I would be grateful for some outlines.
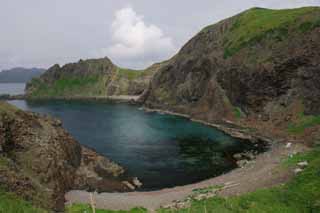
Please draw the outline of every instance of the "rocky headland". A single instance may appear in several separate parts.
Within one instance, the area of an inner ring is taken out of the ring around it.
[[[100,59],[79,60],[79,62],[67,64],[61,67],[59,65],[55,65],[50,68],[42,75],[38,78],[35,78],[26,85],[26,98],[31,99],[108,99],[115,100],[118,96],[121,101],[125,95],[129,98],[126,99],[130,100],[130,97],[135,97],[141,95],[148,85],[153,75],[164,63],[155,64],[144,70],[132,70],[118,67],[112,63],[110,59],[106,58]]]

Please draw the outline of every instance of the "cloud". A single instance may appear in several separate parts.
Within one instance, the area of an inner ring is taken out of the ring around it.
[[[163,31],[158,26],[151,24],[146,24],[143,16],[138,15],[131,7],[127,7],[116,11],[114,19],[111,26],[112,44],[107,48],[102,50],[105,54],[113,59],[117,62],[126,62],[131,65],[135,60],[135,64],[143,64],[143,65],[160,60],[162,60],[175,51],[175,47],[171,38],[164,35]]]

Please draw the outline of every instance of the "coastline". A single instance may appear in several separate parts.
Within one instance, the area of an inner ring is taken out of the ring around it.
[[[202,181],[197,183],[154,191],[144,192],[114,193],[95,193],[93,194],[97,209],[119,210],[129,210],[136,207],[142,207],[147,208],[150,212],[154,212],[158,209],[186,199],[190,195],[197,189],[205,188],[215,186],[223,186],[223,188],[215,195],[224,197],[235,196],[254,191],[260,188],[272,187],[286,182],[292,178],[294,174],[289,168],[285,168],[281,165],[282,161],[292,154],[302,152],[307,150],[307,148],[300,144],[295,144],[287,149],[286,144],[278,143],[273,143],[269,151],[263,153],[257,156],[256,160],[251,162],[242,168],[235,169],[225,174]],[[90,192],[78,190],[73,190],[65,194],[66,205],[77,203],[82,204],[90,204]]]
[[[178,113],[173,112],[164,110],[156,109],[152,109],[144,107],[142,107],[143,110],[147,112],[154,112],[171,115],[179,116],[191,120],[189,121],[200,123],[207,126],[215,128],[231,136],[232,137],[239,139],[248,140],[253,142],[261,141],[265,142],[269,144],[276,142],[277,141],[272,139],[261,135],[257,133],[250,132],[246,129],[242,127],[237,125],[230,121],[224,121],[226,122],[220,124],[216,123],[211,123],[201,120],[192,118],[192,116],[186,114]]]

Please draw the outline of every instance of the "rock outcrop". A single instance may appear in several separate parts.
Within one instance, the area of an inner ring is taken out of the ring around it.
[[[62,67],[55,65],[48,69],[40,78],[36,78],[29,82],[26,87],[26,93],[29,98],[89,98],[127,95],[130,96],[138,96],[146,89],[152,76],[159,68],[161,64],[155,64],[145,70],[131,70],[118,67],[112,63],[110,59],[106,58],[99,59],[81,60],[77,63],[73,63],[67,64]]]
[[[160,109],[189,115],[193,118],[209,122],[233,121],[254,127],[263,128],[269,133],[275,134],[279,130],[287,131],[290,125],[296,127],[297,132],[301,123],[306,122],[306,127],[313,123],[318,124],[317,117],[320,113],[320,89],[319,85],[320,77],[320,8],[314,7],[286,10],[273,10],[258,8],[254,8],[204,29],[187,43],[176,56],[167,62],[154,76],[148,89],[140,99],[147,108]]]
[[[111,192],[114,191],[131,191],[122,181],[132,181],[125,177],[123,168],[110,160],[98,154],[94,151],[82,146],[77,142],[63,129],[60,121],[53,118],[42,116],[32,113],[22,111],[4,102],[0,102],[0,185],[8,190],[16,193],[27,200],[31,200],[34,204],[42,207],[59,210],[64,209],[64,193],[69,190],[74,189],[84,189]]]

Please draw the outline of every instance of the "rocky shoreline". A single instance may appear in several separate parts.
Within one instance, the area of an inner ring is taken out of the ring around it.
[[[262,135],[256,132],[251,132],[246,128],[239,126],[231,121],[220,122],[220,124],[216,123],[211,123],[201,120],[192,118],[192,116],[185,114],[168,111],[164,110],[147,108],[145,107],[140,108],[147,112],[156,112],[162,114],[174,115],[188,119],[194,122],[200,123],[217,129],[229,135],[234,138],[245,140],[248,140],[255,143],[259,142],[264,143],[262,142],[269,144],[276,142],[276,141],[272,139]]]

